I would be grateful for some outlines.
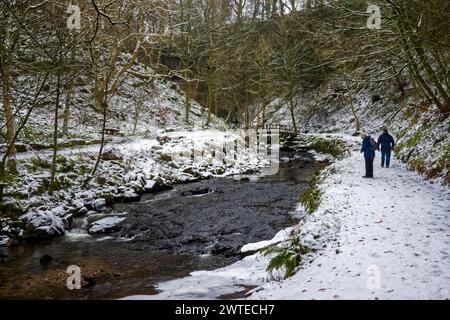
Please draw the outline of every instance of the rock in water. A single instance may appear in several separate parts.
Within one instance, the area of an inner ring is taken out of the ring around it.
[[[97,221],[105,218],[106,217],[108,216],[104,215],[106,214],[93,212],[87,216],[86,221],[88,224],[92,224]]]
[[[92,234],[102,234],[115,232],[119,230],[120,230],[119,224],[126,219],[123,217],[116,217],[112,216],[114,217],[109,217],[98,220],[92,223],[89,229],[89,233]]]
[[[96,285],[96,280],[92,277],[83,277],[82,287],[86,289],[89,288],[90,288]]]
[[[130,203],[139,201],[141,198],[142,197],[133,191],[129,190],[126,190],[122,198],[122,201],[125,203]]]
[[[48,265],[52,260],[53,262],[53,257],[49,256],[51,255],[45,254],[40,258],[40,264],[43,265]]]
[[[73,216],[72,214],[68,214],[66,215],[61,218],[64,224],[64,227],[66,230],[71,229],[73,222]]]
[[[200,195],[206,194],[210,192],[210,189],[207,187],[200,187],[192,190],[184,191],[180,194],[183,196]]]
[[[11,241],[11,239],[7,236],[0,236],[0,247],[8,247],[10,245]],[[0,253],[0,258],[1,256],[1,251]]]
[[[146,183],[144,187],[144,190],[146,193],[154,191],[156,188],[156,181],[152,180],[148,180],[147,182],[146,180]]]
[[[81,207],[78,211],[76,215],[79,216],[83,216],[87,214],[89,210],[85,207]]]

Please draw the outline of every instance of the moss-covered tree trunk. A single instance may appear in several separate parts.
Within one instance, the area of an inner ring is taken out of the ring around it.
[[[298,130],[296,122],[295,111],[295,103],[293,95],[291,95],[289,99],[289,106],[291,119],[295,134],[296,133],[298,133]]]
[[[61,77],[58,73],[57,80],[56,97],[55,101],[54,122],[53,145],[53,151],[51,169],[51,177],[50,182],[49,191],[52,192],[56,189],[56,181],[55,183],[56,175],[56,170],[58,143],[58,115],[60,96],[60,89]]]
[[[74,78],[73,78],[71,79],[70,79],[66,86],[66,91],[67,91],[66,95],[65,106],[63,116],[63,125],[62,132],[63,136],[68,136],[69,130],[69,124],[71,109],[71,104],[73,99],[74,89]],[[75,61],[76,50],[74,46],[71,55],[71,63],[73,64]]]
[[[10,66],[9,59],[10,58],[6,57],[5,51],[2,45],[0,45],[0,68],[2,84],[2,88],[3,110],[5,115],[6,123],[6,143],[10,146],[9,151],[7,157],[7,164],[9,171],[13,172],[17,172],[15,156],[16,154],[16,150],[14,140],[15,131],[14,120],[11,103],[10,80]]]

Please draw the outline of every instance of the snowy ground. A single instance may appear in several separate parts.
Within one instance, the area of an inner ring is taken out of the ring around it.
[[[395,161],[391,169],[376,169],[376,179],[367,181],[362,179],[363,168],[359,153],[355,153],[337,165],[338,173],[327,181],[327,202],[320,212],[325,213],[328,209],[339,220],[340,230],[336,242],[329,246],[309,265],[303,268],[293,277],[281,283],[271,283],[264,285],[262,290],[251,296],[256,299],[443,299],[450,298],[450,193],[448,189],[422,180],[417,174],[407,171],[404,166]]]
[[[230,266],[214,271],[198,271],[185,278],[162,283],[157,288],[163,292],[156,296],[127,297],[130,299],[177,299],[182,298],[213,299],[225,294],[243,290],[243,286],[258,286],[248,298],[253,299],[450,299],[450,189],[425,181],[415,173],[408,171],[404,165],[395,160],[391,169],[376,168],[374,181],[362,179],[364,167],[358,146],[354,145],[352,155],[328,168],[322,187],[324,195],[320,209],[307,217],[299,226],[301,242],[319,250],[304,257],[302,265],[294,276],[281,282],[269,281],[265,270],[269,258],[254,254]],[[274,243],[287,238],[291,230],[286,230],[277,235]],[[253,250],[269,244],[265,243],[246,246],[244,250]],[[376,160],[378,165],[379,155]]]

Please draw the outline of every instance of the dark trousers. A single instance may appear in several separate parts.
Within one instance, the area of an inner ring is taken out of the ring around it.
[[[370,159],[365,159],[366,177],[374,178],[373,177],[373,171],[374,165],[373,167],[374,162],[374,158]]]
[[[381,165],[383,168],[386,164],[387,169],[388,168],[390,167],[391,151],[382,151],[382,157],[381,161],[382,161]]]

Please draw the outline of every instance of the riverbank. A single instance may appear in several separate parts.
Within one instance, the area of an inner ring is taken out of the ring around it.
[[[271,240],[244,246],[243,251],[254,251],[272,244],[290,246],[293,233],[298,236],[302,244],[311,248],[310,252],[302,256],[302,261],[295,274],[286,280],[276,281],[266,271],[271,257],[259,253],[251,255],[232,265],[212,271],[199,271],[191,273],[189,277],[161,283],[156,287],[162,293],[152,296],[133,296],[126,299],[190,299],[195,298],[212,299],[253,286],[257,287],[245,295],[250,299],[448,299],[450,287],[450,255],[448,250],[450,242],[450,225],[448,221],[450,202],[450,193],[448,188],[422,179],[417,173],[411,172],[402,164],[395,160],[391,169],[376,168],[374,181],[362,179],[364,169],[359,150],[359,138],[345,137],[352,147],[350,156],[334,163],[322,173],[320,188],[322,192],[321,203],[317,211],[306,216],[297,226],[281,231]],[[306,209],[300,205],[295,212],[302,214]],[[285,272],[280,270],[279,277]]]

